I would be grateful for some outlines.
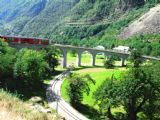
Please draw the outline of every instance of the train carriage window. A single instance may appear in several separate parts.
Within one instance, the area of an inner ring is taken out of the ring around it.
[[[22,44],[23,43],[28,44],[32,44],[32,43],[31,39],[27,38],[20,38]]]
[[[25,38],[21,38],[21,43],[26,43],[26,42]]]
[[[43,40],[41,40],[41,44],[44,44],[46,42]]]
[[[38,44],[39,43],[38,39],[33,39],[34,43],[34,44]]]
[[[49,44],[49,41],[45,39],[46,40],[42,40],[42,44],[47,45]]]
[[[28,38],[24,38],[24,43],[28,43],[29,45],[29,39]]]
[[[11,37],[9,37],[8,40],[10,42],[14,42],[14,39]]]

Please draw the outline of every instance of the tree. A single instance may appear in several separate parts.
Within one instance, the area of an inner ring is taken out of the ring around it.
[[[5,42],[2,41],[4,40],[0,40],[0,86],[2,86],[4,88],[8,87],[12,87],[13,79],[12,81],[13,75],[13,67],[15,59],[14,53],[15,55],[16,50],[8,46],[9,45]]]
[[[134,7],[139,7],[145,4],[145,0],[120,0],[120,4],[122,9],[124,10],[128,10],[126,9]]]
[[[104,67],[107,69],[115,67],[114,66],[114,61],[112,57],[110,58],[105,61],[104,62]]]
[[[160,76],[158,72],[160,68],[160,64],[159,63],[155,65],[146,66],[135,68],[131,68],[124,74],[120,80],[112,79],[114,78],[105,81],[105,83],[101,85],[95,93],[95,98],[98,104],[100,102],[99,107],[103,110],[101,111],[105,111],[107,117],[111,120],[125,120],[123,119],[132,120],[137,120],[139,116],[138,117],[138,113],[140,113],[144,115],[143,119],[148,119],[152,120],[155,119],[159,119],[159,112],[158,108],[160,108],[159,102],[158,101],[160,98],[160,89],[159,91],[160,85]],[[120,117],[119,113],[114,113],[114,115],[111,111],[112,108],[116,108],[122,106],[124,107],[125,113],[120,113],[121,115]]]
[[[134,64],[133,65],[135,68],[140,66],[143,62],[143,60],[141,56],[141,52],[140,52],[137,50],[133,50],[131,53],[130,57],[130,61]]]
[[[152,51],[152,47],[149,43],[149,45],[147,45],[144,52],[146,55],[150,55]]]
[[[152,4],[159,3],[160,1],[158,0],[145,0],[149,3]]]
[[[111,112],[111,108],[116,107],[118,107],[120,102],[118,98],[117,100],[116,94],[115,94],[117,90],[118,90],[116,85],[119,85],[114,82],[117,82],[115,78],[114,79],[114,75],[112,75],[111,79],[107,78],[105,82],[100,86],[99,87],[94,94],[94,98],[96,99],[96,103],[98,104],[100,111],[103,116],[104,113],[106,117],[107,116],[109,119],[113,120],[115,119]]]
[[[88,75],[83,75],[79,76],[81,75],[74,73],[72,73],[67,79],[69,83],[69,88],[67,89],[70,99],[71,104],[75,107],[80,104],[80,103],[83,99],[83,93],[87,93],[88,96],[90,91],[89,84],[91,83],[95,84],[95,81]]]
[[[149,119],[150,120],[156,120],[160,119],[160,110],[159,112],[160,106],[159,100],[160,98],[160,77],[159,73],[160,69],[160,63],[156,62],[153,63],[153,64],[145,68],[145,70],[146,74],[150,76],[151,81],[149,82],[151,82],[151,86],[148,85],[149,88],[150,86],[150,91],[148,95],[148,103],[143,107],[144,111],[144,112],[147,116]]]
[[[56,48],[49,46],[51,47],[46,48],[45,51],[45,59],[47,62],[49,66],[49,68],[52,70],[48,70],[53,73],[55,71],[55,67],[59,65],[58,59],[59,57],[59,52]]]
[[[21,49],[17,55],[17,58],[14,67],[14,75],[16,82],[15,80],[16,86],[16,90],[19,90],[25,94],[26,94],[26,91],[30,91],[31,92],[35,90],[38,90],[38,88],[42,87],[42,81],[46,74],[46,71],[47,63],[44,59],[45,53],[40,51],[31,50],[27,49]],[[28,94],[30,94],[29,92]]]

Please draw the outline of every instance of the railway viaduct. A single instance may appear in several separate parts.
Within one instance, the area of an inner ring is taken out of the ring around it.
[[[72,50],[76,51],[77,55],[77,65],[78,67],[81,66],[81,57],[83,53],[87,51],[88,52],[91,54],[91,65],[94,66],[96,65],[96,55],[99,53],[103,53],[105,57],[110,57],[114,55],[119,56],[117,57],[121,58],[121,65],[124,66],[125,64],[125,60],[129,57],[130,53],[125,52],[121,51],[107,50],[103,50],[92,48],[79,47],[75,46],[68,45],[54,44],[50,45],[54,47],[55,47],[61,51],[62,53],[62,67],[65,68],[67,67],[67,53],[71,50]],[[46,47],[46,45],[37,45],[21,44],[8,44],[12,47],[14,47],[18,49],[25,48],[30,48],[35,49],[39,48]],[[160,61],[160,58],[148,56],[144,56],[143,54],[142,58],[145,59],[156,60]]]
[[[117,57],[121,58],[121,65],[124,66],[125,64],[125,60],[129,57],[130,53],[121,51],[109,50],[104,50],[92,48],[79,47],[75,46],[67,45],[54,44],[53,46],[61,50],[62,54],[62,67],[65,68],[67,67],[67,55],[68,51],[72,50],[76,51],[77,55],[77,65],[78,67],[81,66],[81,57],[82,53],[86,51],[90,53],[91,55],[91,65],[94,66],[95,66],[96,59],[96,55],[99,53],[103,53],[105,56],[106,57],[110,57],[114,55],[119,56]],[[160,58],[153,57],[149,56],[144,56],[143,54],[142,58],[144,59],[159,60],[160,60]]]

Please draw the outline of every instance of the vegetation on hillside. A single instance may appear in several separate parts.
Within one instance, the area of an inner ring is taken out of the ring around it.
[[[18,98],[18,96],[12,94],[1,89],[0,90],[0,119],[2,120],[6,119],[4,120],[12,120],[10,119],[15,120],[56,120],[60,119],[56,114],[56,113],[49,114],[40,112],[39,111],[32,108],[31,107],[31,103],[24,102]]]
[[[54,68],[58,65],[58,57],[59,55],[57,50],[49,48],[38,50],[33,50],[25,48],[18,51],[16,49],[9,47],[7,43],[0,39],[0,113],[5,113],[1,116],[0,114],[0,119],[11,119],[15,120],[19,119],[30,120],[52,120],[56,119],[54,120],[60,119],[55,115],[57,114],[48,114],[44,113],[33,105],[32,104],[32,103],[29,104],[25,102],[25,103],[20,100],[24,100],[27,101],[32,97],[36,96],[40,97],[41,101],[41,106],[45,106],[46,100],[46,84],[44,84],[44,80],[52,77],[50,76],[56,73],[56,72]],[[12,94],[16,94],[18,96],[12,96]],[[9,93],[5,92],[7,91],[11,92]],[[42,113],[39,112],[41,111]]]
[[[140,49],[143,54],[149,55],[160,56],[158,51],[159,47],[159,34],[144,35],[136,36],[130,38],[125,41],[121,40],[117,37],[123,28],[146,12],[152,7],[153,7],[160,2],[157,0],[68,0],[60,1],[52,0],[54,1],[48,0],[50,1],[42,0],[44,1],[27,2],[23,0],[23,2],[16,2],[8,1],[8,6],[4,5],[0,10],[4,12],[1,13],[5,13],[4,7],[7,7],[14,11],[16,11],[12,13],[11,11],[7,11],[7,14],[0,14],[0,18],[4,18],[0,20],[0,22],[3,27],[1,28],[6,28],[4,31],[2,30],[1,34],[10,34],[26,36],[33,37],[46,37],[53,41],[53,43],[69,44],[81,46],[94,47],[98,45],[102,45],[109,49],[115,46],[122,45],[126,45],[132,48]],[[68,25],[68,23],[85,23],[80,25]],[[9,23],[6,19],[11,17],[12,18]],[[16,12],[17,9],[23,12]],[[27,8],[22,6],[26,6],[27,4]]]
[[[0,40],[0,87],[10,90],[10,91],[20,93],[25,98],[29,98],[35,95],[38,95],[42,97],[45,97],[45,85],[43,82],[44,79],[55,73],[54,69],[58,62],[58,57],[57,51],[52,50],[56,53],[52,55],[48,55],[50,54],[49,49],[51,48],[46,48],[49,50],[39,50],[39,51],[27,49],[21,49],[20,51],[16,51],[16,50],[8,46],[8,44],[2,40]]]
[[[51,34],[54,30],[55,25],[59,22],[66,13],[66,11],[70,10],[75,3],[74,0],[66,0],[62,1],[54,0],[33,0],[35,1],[21,0],[22,1],[17,0],[11,1],[13,0],[0,0],[0,6],[2,6],[0,9],[0,26],[1,28],[0,33],[6,35],[19,35],[33,37],[45,37],[46,34],[51,32]]]
[[[123,30],[124,27],[128,26],[128,24],[136,19],[149,10],[150,8],[159,3],[159,1],[151,0],[149,0],[145,2],[142,0],[131,1],[129,0],[121,0],[120,2],[117,0],[108,1],[104,0],[91,1],[87,0],[89,1],[80,1],[73,9],[73,11],[69,12],[67,17],[69,17],[71,23],[75,23],[75,25],[68,25],[67,22],[64,22],[65,20],[60,24],[59,24],[54,32],[55,33],[49,34],[46,36],[50,38],[50,39],[57,43],[66,44],[78,45],[79,46],[94,47],[98,45],[103,45],[105,48],[110,49],[116,46],[121,45],[125,45],[130,47],[131,49],[134,48],[141,50],[142,53],[148,55],[158,56],[159,54],[157,50],[159,46],[159,34],[150,34],[135,36],[130,38],[126,40],[122,40],[118,38],[119,33]],[[77,25],[80,23],[84,23],[85,24]],[[91,23],[88,26],[87,23]]]

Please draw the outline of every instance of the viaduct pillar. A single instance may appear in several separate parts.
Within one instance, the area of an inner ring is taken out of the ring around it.
[[[91,65],[94,66],[95,66],[96,54],[97,53],[91,53],[92,58],[91,61]]]
[[[78,51],[77,54],[77,66],[80,67],[81,65],[81,59],[82,51]]]
[[[63,57],[62,58],[62,67],[65,68],[67,67],[67,50],[63,49],[62,52]]]
[[[125,66],[125,58],[123,57],[121,58],[122,66],[122,67]]]

